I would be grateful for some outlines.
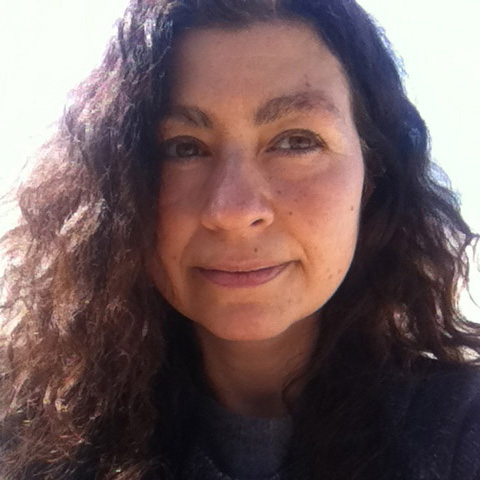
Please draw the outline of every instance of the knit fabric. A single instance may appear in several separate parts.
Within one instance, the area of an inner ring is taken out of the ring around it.
[[[396,440],[391,466],[392,473],[374,475],[365,480],[480,480],[480,369],[463,366],[459,367],[446,367],[421,379],[387,385],[383,399],[386,417],[385,432]],[[182,468],[174,476],[175,480],[309,480],[308,470],[301,457],[293,455],[294,464],[285,461],[292,429],[292,422],[288,417],[279,419],[251,418],[231,413],[211,399],[193,397],[198,420],[192,439],[192,448],[186,452]],[[96,480],[95,466],[79,469],[72,465],[67,474],[61,477],[70,480]],[[159,471],[149,478],[174,478]],[[328,475],[320,473],[321,478],[329,480]],[[25,476],[26,480],[34,477]]]
[[[290,417],[272,418],[248,417],[230,412],[212,399],[198,393],[197,398],[198,426],[199,434],[188,463],[190,471],[183,474],[188,478],[194,472],[197,478],[213,478],[225,480],[244,479],[279,480],[285,478],[287,466],[283,464],[292,430],[292,421]]]
[[[480,480],[480,370],[464,367],[447,369],[429,376],[425,379],[402,384],[390,385],[386,394],[386,408],[391,418],[398,445],[395,462],[395,480]],[[280,480],[307,479],[302,472],[301,462],[295,465],[283,464],[292,428],[290,418],[276,419],[252,418],[231,413],[210,399],[200,398],[197,406],[200,417],[199,435],[183,469],[182,480]]]
[[[404,480],[480,480],[480,370],[470,368],[451,368],[430,376],[426,379],[412,384],[409,388],[394,386],[390,393],[390,406],[392,419],[399,426],[398,477]]]

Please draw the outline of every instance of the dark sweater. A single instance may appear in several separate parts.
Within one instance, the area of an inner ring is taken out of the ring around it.
[[[441,368],[421,379],[387,385],[384,398],[387,432],[395,436],[395,449],[391,465],[391,474],[378,474],[362,477],[368,480],[480,480],[480,369],[465,366]],[[194,397],[194,402],[199,422],[195,432],[189,431],[192,448],[187,452],[181,473],[175,476],[175,480],[307,480],[311,477],[306,472],[300,455],[294,457],[294,464],[286,461],[292,427],[291,418],[271,419],[251,418],[231,413],[211,399]],[[62,477],[68,480],[92,480],[96,478],[94,465],[86,469],[71,471]],[[173,478],[159,473],[148,478]],[[329,480],[327,473],[322,478]]]
[[[480,480],[480,369],[462,368],[450,368],[432,375],[421,381],[414,382],[407,387],[403,386],[392,387],[389,406],[392,418],[399,427],[400,436],[398,456],[399,479],[407,480]]]
[[[395,480],[480,480],[480,370],[463,367],[444,369],[421,380],[389,386],[386,396],[386,410],[397,433],[394,473]],[[299,466],[285,465],[284,460],[291,432],[291,421],[288,417],[281,419],[248,418],[229,412],[212,400],[201,397],[198,404],[199,422],[199,433],[183,470],[182,480],[267,480],[306,479]]]

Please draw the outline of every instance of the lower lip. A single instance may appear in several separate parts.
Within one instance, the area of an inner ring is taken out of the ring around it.
[[[287,263],[276,266],[248,272],[230,272],[219,270],[210,270],[199,268],[199,272],[209,281],[217,285],[225,287],[252,287],[264,284],[272,280],[280,274],[288,265]]]

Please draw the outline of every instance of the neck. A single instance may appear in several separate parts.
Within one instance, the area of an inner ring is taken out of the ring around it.
[[[307,362],[316,342],[316,316],[313,315],[296,323],[277,337],[264,340],[248,341],[232,341],[219,338],[202,327],[196,327],[197,334],[203,354],[206,377],[218,400],[231,411],[248,416],[271,417],[285,416],[288,412],[283,393],[286,386],[300,373]],[[294,397],[301,386],[295,384],[288,394]]]

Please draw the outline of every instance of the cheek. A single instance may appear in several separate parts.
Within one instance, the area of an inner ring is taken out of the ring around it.
[[[284,218],[289,230],[303,251],[305,269],[313,285],[326,285],[325,281],[334,288],[341,282],[349,267],[356,247],[363,186],[363,164],[348,169],[342,168],[332,169],[307,177],[295,185],[286,184],[283,189],[284,199]]]
[[[286,217],[298,223],[298,228],[312,229],[312,233],[316,230],[321,231],[327,229],[340,230],[344,229],[349,230],[357,228],[363,187],[363,165],[356,162],[347,169],[338,164],[338,167],[314,173],[294,182],[285,181],[276,191],[280,198],[279,204],[283,204],[283,208],[288,210]]]
[[[178,261],[177,256],[171,257],[172,253],[164,253],[179,251],[188,239],[195,224],[202,201],[201,197],[203,189],[202,175],[196,170],[178,168],[167,164],[163,167],[161,175],[162,179],[159,193],[158,206],[157,243],[162,246],[162,253],[168,261]]]
[[[178,213],[187,212],[190,210],[197,200],[197,195],[201,193],[202,189],[203,179],[206,173],[196,168],[180,167],[177,165],[171,165],[167,162],[162,166],[161,173],[161,182],[158,202],[159,212],[163,213],[163,219],[170,222]]]
[[[190,208],[187,202],[188,196],[183,194],[183,190],[171,184],[168,188],[164,188],[159,195],[157,227],[156,232],[156,246],[154,258],[149,265],[150,274],[157,288],[167,301],[174,304],[178,294],[178,290],[181,283],[181,274],[182,254],[191,236],[192,224],[191,226],[192,217],[189,213]]]
[[[179,215],[175,215],[175,211],[165,212],[162,219],[158,221],[157,234],[157,241],[155,258],[156,260],[157,278],[162,289],[169,285],[173,285],[177,285],[181,278],[181,272],[183,256],[182,256],[190,237],[189,223]]]

